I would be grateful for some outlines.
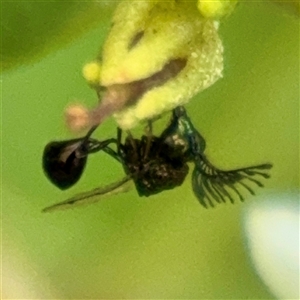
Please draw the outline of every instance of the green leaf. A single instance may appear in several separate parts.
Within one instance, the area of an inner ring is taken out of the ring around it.
[[[1,58],[2,70],[10,69],[21,64],[28,64],[57,49],[66,45],[99,23],[107,24],[117,3],[115,0],[110,2],[104,1],[95,2],[61,1],[56,1],[47,2],[29,2],[25,1],[11,2],[1,2],[2,9],[1,34],[2,43],[1,48]]]

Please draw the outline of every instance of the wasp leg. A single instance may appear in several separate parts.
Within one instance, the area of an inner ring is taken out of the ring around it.
[[[108,147],[103,148],[102,150],[106,153],[108,154],[119,162],[122,163],[123,161],[120,155],[115,151],[111,148],[107,146]]]
[[[136,142],[133,137],[133,136],[129,130],[127,132],[128,138],[131,144],[131,145],[135,152],[137,152],[137,147]]]
[[[153,125],[151,120],[149,120],[147,125],[145,129],[146,133],[147,140],[146,141],[146,146],[144,154],[144,158],[147,158],[150,150],[152,141],[153,133]]]
[[[98,127],[98,125],[91,127],[89,131],[87,133],[83,138],[83,141],[85,141],[89,140],[92,134]]]
[[[104,148],[107,148],[109,144],[113,143],[117,143],[117,140],[114,138],[108,139],[103,141],[99,141],[95,139],[90,138],[88,141],[87,147],[87,151],[89,155],[90,154],[98,152],[102,150],[104,150]]]
[[[117,152],[120,156],[121,155],[121,151],[122,143],[121,145],[122,137],[122,128],[121,130],[118,126],[117,131]]]
[[[122,160],[120,154],[108,146],[109,144],[113,143],[117,144],[118,143],[117,139],[113,138],[102,141],[99,141],[95,139],[91,139],[91,137],[88,141],[87,148],[87,153],[90,154],[96,153],[100,151],[103,151],[108,154],[119,162],[123,163],[122,162]]]
[[[133,152],[135,159],[138,159],[138,149],[136,141],[133,136],[131,132],[129,130],[125,131],[127,132],[127,138],[129,141],[132,147],[133,151]]]

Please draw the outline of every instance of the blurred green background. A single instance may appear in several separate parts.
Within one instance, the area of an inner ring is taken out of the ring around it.
[[[189,177],[182,187],[148,198],[139,198],[135,190],[111,198],[91,206],[50,214],[41,214],[42,208],[77,193],[114,181],[123,176],[122,167],[103,153],[91,158],[81,181],[69,191],[60,192],[46,180],[41,167],[41,155],[46,142],[72,137],[64,127],[62,115],[65,107],[70,103],[78,101],[92,107],[96,101],[95,93],[88,87],[81,75],[82,66],[97,54],[109,29],[109,19],[115,3],[101,2],[97,8],[69,6],[54,9],[49,3],[36,2],[32,7],[20,4],[18,12],[25,20],[13,17],[14,3],[6,3],[2,8],[4,26],[2,56],[6,70],[2,75],[2,285],[3,299],[114,299],[118,298],[213,299],[274,299],[256,274],[249,257],[242,225],[242,209],[247,209],[247,204],[225,205],[209,210],[202,209],[193,194]],[[225,48],[225,77],[186,105],[191,118],[207,142],[207,155],[220,168],[232,168],[268,162],[273,162],[272,178],[266,182],[266,188],[256,193],[265,195],[298,189],[299,182],[299,18],[268,2],[244,2],[237,7],[234,13],[221,24],[220,32]],[[98,137],[107,138],[115,136],[116,126],[113,120],[107,120],[97,132]],[[167,116],[154,127],[158,133],[167,123]],[[248,203],[256,202],[256,197],[249,197]],[[86,8],[86,14],[77,14],[77,10],[81,12]],[[24,20],[28,27],[22,28]],[[25,29],[27,36],[21,34]],[[24,65],[17,64],[30,61]]]

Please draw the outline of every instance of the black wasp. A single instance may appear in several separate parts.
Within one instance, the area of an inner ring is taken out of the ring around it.
[[[114,194],[124,190],[126,183],[132,180],[139,195],[147,197],[181,185],[187,176],[189,169],[188,162],[194,163],[194,168],[192,176],[192,186],[194,193],[204,208],[213,207],[215,203],[222,203],[228,200],[233,204],[236,197],[244,202],[243,189],[254,195],[253,185],[264,187],[259,178],[269,178],[268,170],[273,166],[269,164],[264,164],[226,171],[221,170],[213,166],[206,157],[204,153],[206,144],[204,139],[195,128],[183,107],[178,107],[173,110],[170,122],[166,129],[158,137],[151,134],[144,135],[139,139],[135,139],[129,133],[122,144],[122,132],[119,128],[117,137],[101,141],[91,138],[94,128],[90,130],[86,136],[76,139],[49,143],[45,148],[43,156],[43,166],[45,173],[52,183],[61,189],[67,189],[76,183],[81,176],[85,167],[88,155],[102,150],[121,163],[126,174],[123,179],[107,186],[98,188],[75,196],[62,202],[53,205],[44,209],[46,211],[72,207],[78,204],[92,202],[100,200],[102,196]],[[116,151],[110,147],[111,143],[116,145]]]

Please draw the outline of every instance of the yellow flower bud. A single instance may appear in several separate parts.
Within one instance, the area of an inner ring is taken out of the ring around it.
[[[188,102],[194,95],[210,86],[222,76],[223,66],[223,46],[218,34],[218,24],[213,20],[204,18],[190,1],[179,1],[123,0],[118,6],[115,12],[111,30],[99,55],[102,62],[97,89],[101,86],[107,89],[98,107],[94,109],[93,115],[99,116],[99,124],[112,113],[121,129],[130,129],[145,120],[151,119]],[[89,82],[95,82],[98,75],[97,64],[86,67],[85,76]],[[96,125],[98,121],[94,119],[92,124]]]
[[[82,71],[83,73],[84,78],[86,79],[88,83],[92,85],[99,84],[99,79],[100,75],[101,67],[99,62],[94,61],[89,63],[84,66]]]
[[[224,16],[228,15],[232,12],[234,8],[237,3],[237,0],[198,0],[198,8],[203,17],[208,18],[219,19],[223,17]]]

